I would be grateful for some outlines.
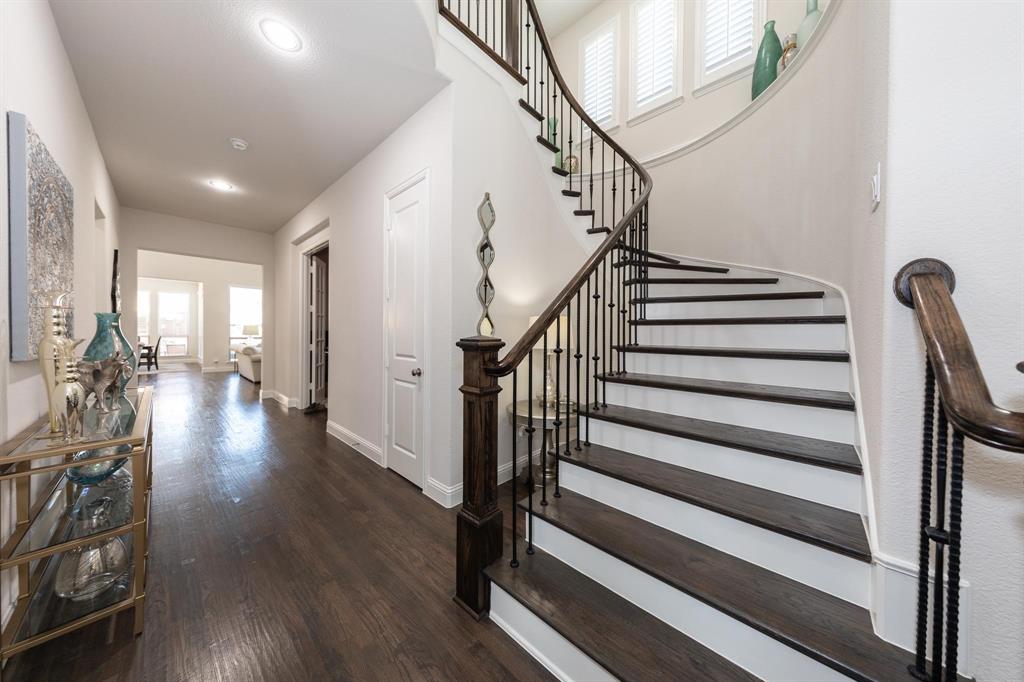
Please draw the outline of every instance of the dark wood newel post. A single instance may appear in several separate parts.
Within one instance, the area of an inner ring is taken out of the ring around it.
[[[461,339],[456,345],[464,351],[464,382],[460,390],[463,395],[463,504],[457,516],[456,592],[455,600],[478,619],[487,614],[490,604],[490,588],[482,570],[502,556],[503,546],[503,518],[498,506],[497,466],[498,458],[497,428],[498,424],[498,395],[501,390],[497,378],[486,374],[486,368],[497,364],[497,353],[505,345],[499,338],[476,336]]]

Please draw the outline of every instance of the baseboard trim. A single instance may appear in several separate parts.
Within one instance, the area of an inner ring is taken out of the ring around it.
[[[448,486],[429,476],[423,489],[423,493],[431,499],[445,508],[452,508],[461,504],[463,497],[463,487],[461,483],[453,486]]]
[[[889,643],[912,652],[915,645],[915,635],[918,569],[915,564],[878,552],[874,553],[872,586],[873,602],[871,610],[874,628],[877,635]],[[960,603],[958,662],[958,672],[969,679],[972,670],[970,624],[973,620],[971,616],[971,591],[969,582],[961,580],[959,585]],[[934,590],[934,574],[930,573],[929,578],[930,592]],[[948,576],[944,576],[944,585],[948,587]]]
[[[281,393],[272,389],[261,389],[259,391],[259,400],[262,401],[268,399],[273,400],[286,408],[298,408],[298,399],[294,398],[289,398]]]
[[[384,467],[383,453],[380,447],[375,445],[335,422],[328,420],[326,424],[326,432],[333,437],[351,447],[368,458],[379,466]]]
[[[234,372],[235,368],[232,366],[225,366],[214,365],[210,366],[202,366],[201,371],[203,373]]]

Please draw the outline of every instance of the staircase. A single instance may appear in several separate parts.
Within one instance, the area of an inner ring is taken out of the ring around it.
[[[588,219],[587,232],[601,239],[590,258],[518,342],[499,359],[503,341],[490,337],[466,337],[457,344],[464,352],[464,500],[458,519],[456,601],[477,618],[489,617],[562,680],[890,680],[929,679],[920,624],[918,657],[877,637],[869,610],[872,553],[865,528],[861,460],[854,445],[856,425],[846,324],[836,292],[799,278],[737,269],[651,252],[648,240],[650,175],[585,115],[557,70],[533,0],[500,0],[473,4],[440,0],[440,13],[523,84],[522,114],[541,126],[535,141],[546,153],[576,157],[576,166],[555,163],[572,214]],[[504,532],[497,485],[498,452],[511,457],[516,490],[510,508],[511,534]],[[522,430],[499,444],[498,419],[508,405]]]

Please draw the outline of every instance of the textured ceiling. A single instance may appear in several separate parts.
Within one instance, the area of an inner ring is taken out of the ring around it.
[[[434,55],[427,14],[414,3],[350,0],[343,2],[234,2],[155,0],[53,0],[51,4],[121,205],[268,232],[274,231],[377,145],[445,84],[434,68]],[[263,40],[257,25],[265,16],[284,21],[300,34],[305,48],[299,53],[281,53]],[[214,192],[205,182],[220,177],[236,186],[235,193]],[[227,141],[230,137],[244,138],[251,145],[245,153],[233,150]]]

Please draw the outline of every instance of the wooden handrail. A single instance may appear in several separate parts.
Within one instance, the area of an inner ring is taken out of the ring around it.
[[[591,131],[622,157],[623,161],[634,169],[641,179],[642,191],[636,200],[615,225],[604,241],[523,335],[495,365],[485,368],[488,375],[495,376],[507,376],[522,362],[544,335],[562,311],[609,253],[621,239],[626,230],[648,200],[652,187],[652,181],[646,169],[621,147],[591,118],[569,89],[558,67],[537,10],[535,0],[526,0],[527,7],[552,74],[563,96],[577,116],[586,124]]]
[[[993,447],[1016,452],[1024,452],[1024,413],[1007,410],[994,403],[966,330],[951,296],[952,272],[945,263],[932,259],[922,259],[906,265],[897,276],[895,286],[898,299],[914,309],[934,372],[940,398],[948,420],[969,438]]]

